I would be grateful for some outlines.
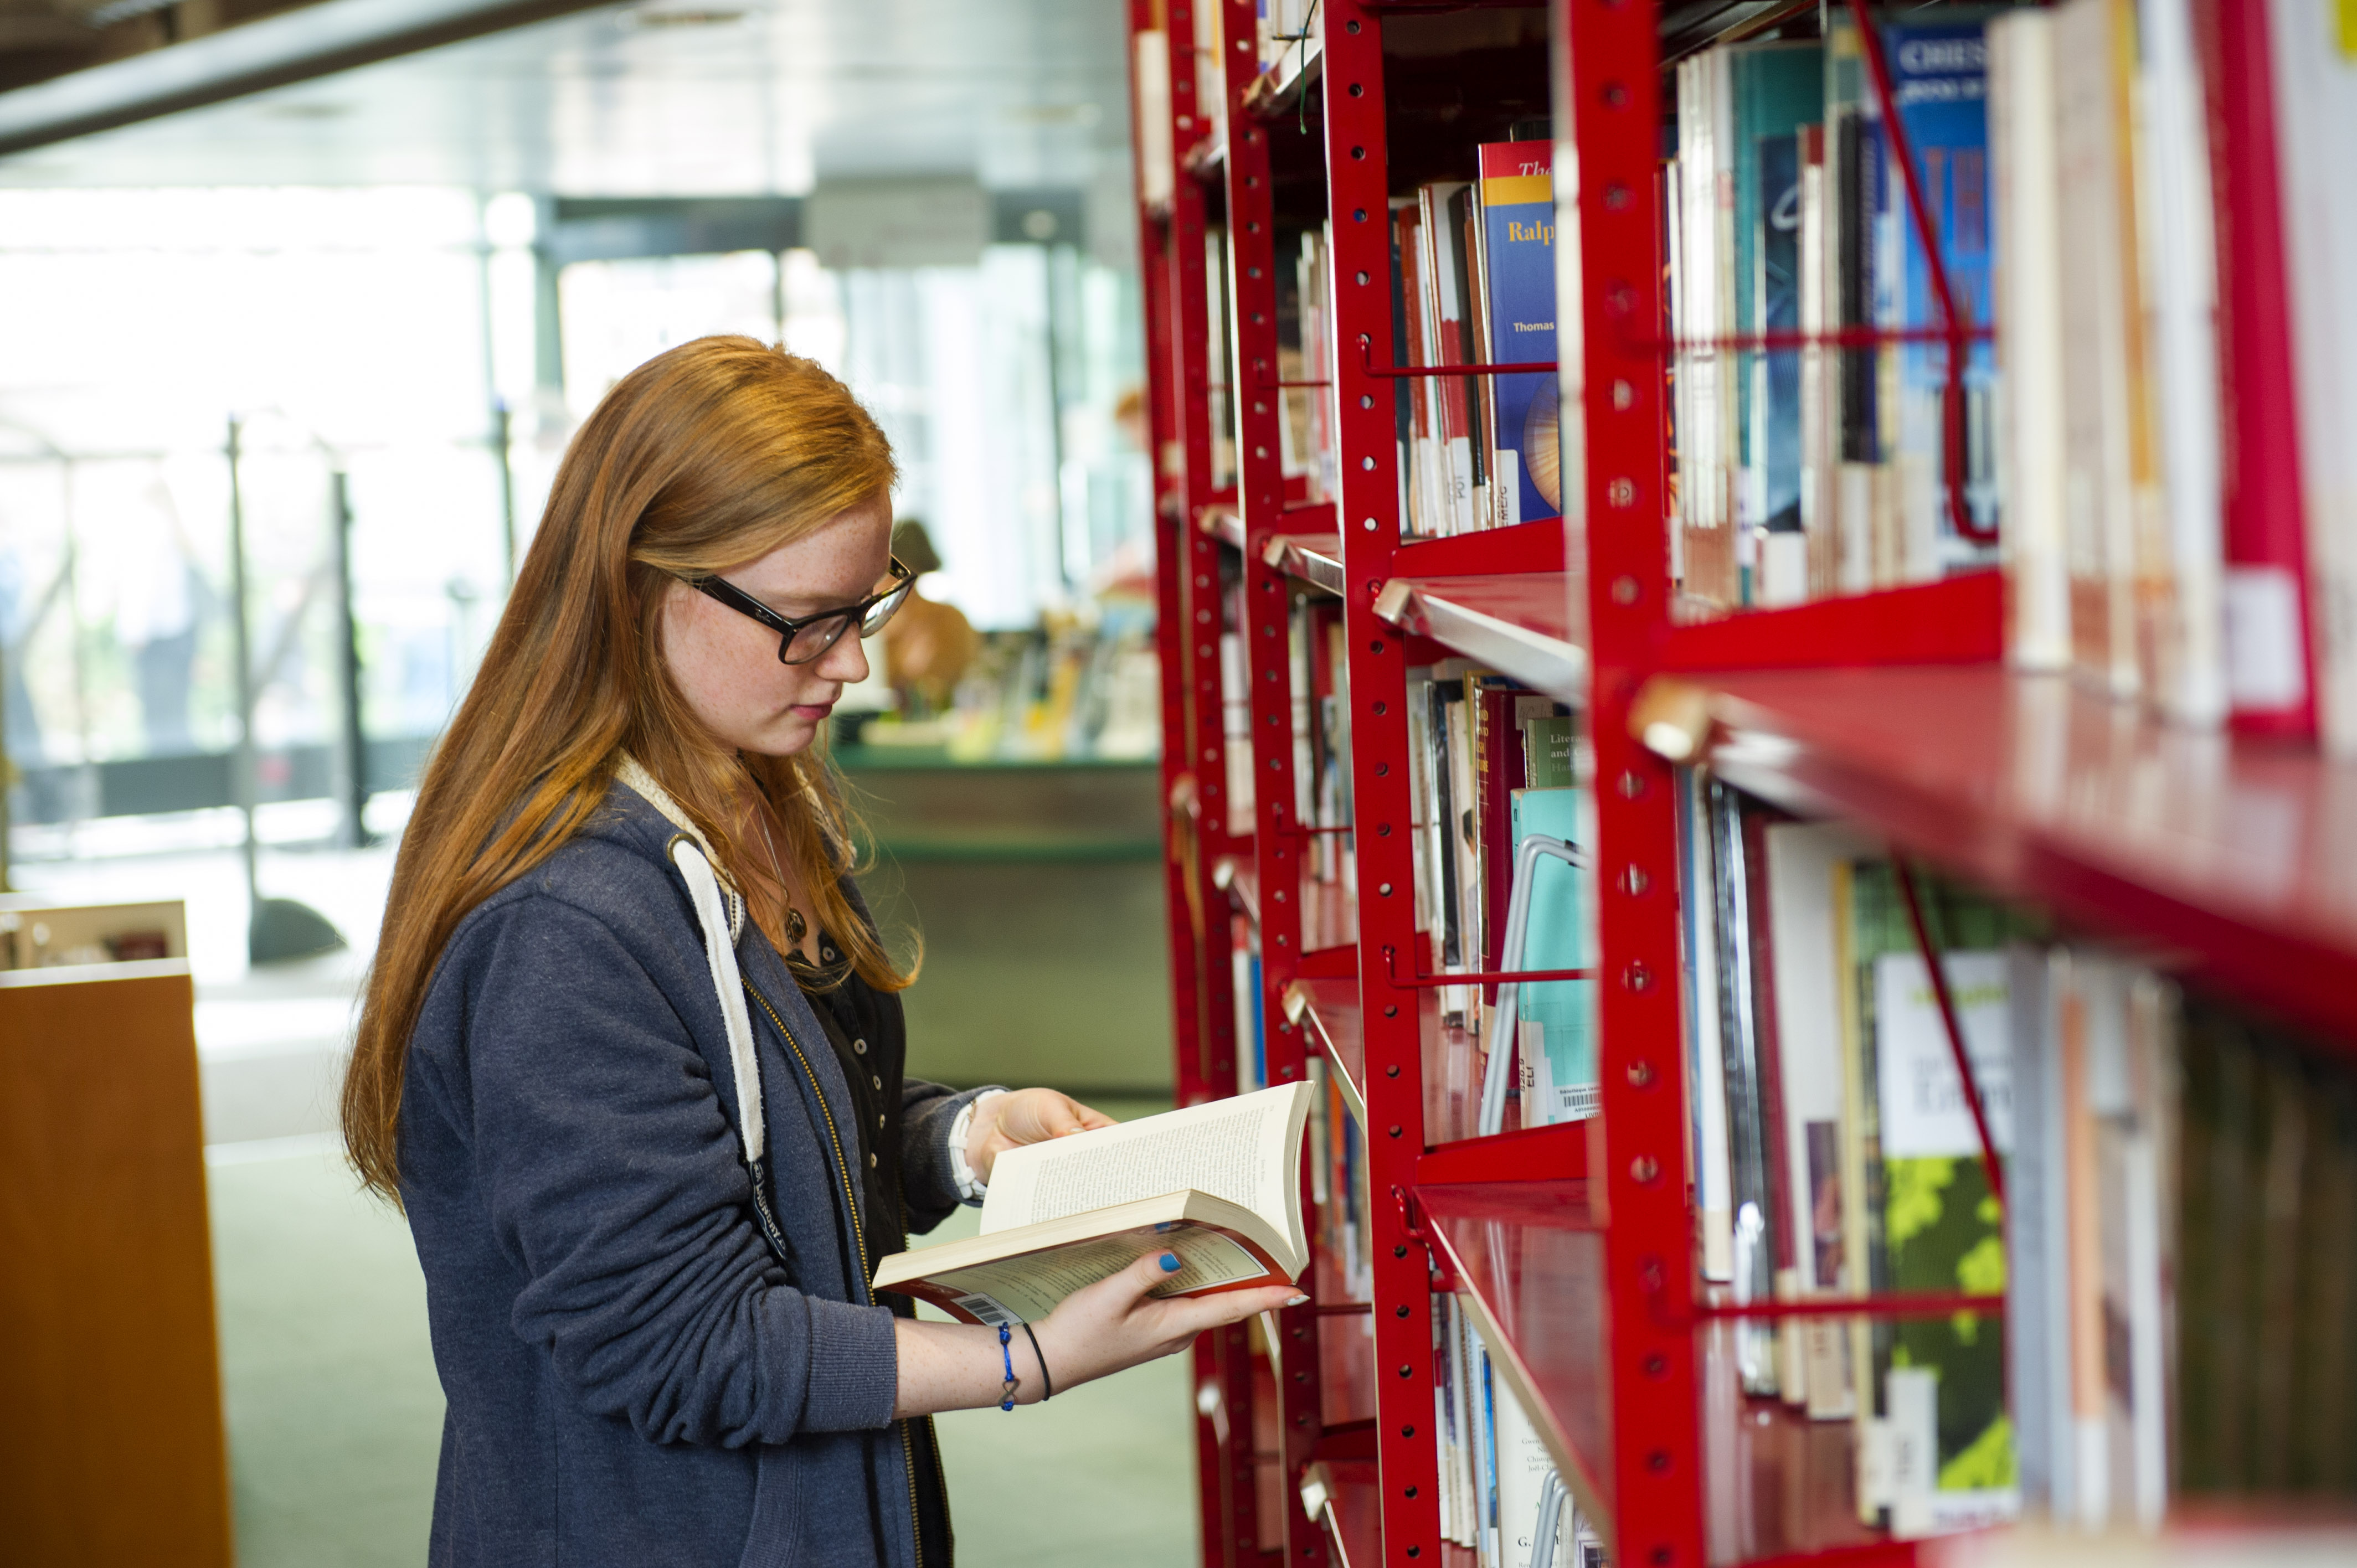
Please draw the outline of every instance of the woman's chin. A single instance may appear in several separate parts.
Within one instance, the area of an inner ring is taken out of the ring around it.
[[[818,736],[820,724],[806,717],[790,713],[764,725],[742,744],[739,749],[763,756],[780,758],[798,755],[810,749]]]

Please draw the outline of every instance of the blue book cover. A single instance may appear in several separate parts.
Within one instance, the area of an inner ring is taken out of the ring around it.
[[[1263,970],[1261,954],[1255,950],[1249,958],[1248,976],[1251,1002],[1251,1036],[1252,1084],[1254,1089],[1265,1087],[1268,1082],[1265,1055],[1265,1026],[1263,990]]]
[[[1973,20],[1885,26],[1883,35],[1899,117],[1905,130],[1956,310],[1975,325],[1987,325],[1992,317],[1992,205],[1987,148],[1985,22]],[[1943,344],[1900,345],[1897,406],[1884,415],[1890,455],[1905,464],[1922,463],[1931,486],[1901,504],[1930,507],[1942,568],[1977,560],[1983,550],[1955,537],[1945,503],[1946,448],[1943,403],[1948,349]],[[1885,326],[1936,326],[1940,320],[1928,258],[1910,213],[1902,175],[1894,165],[1881,183],[1877,317]],[[1993,344],[1970,345],[1964,369],[1965,493],[1975,522],[1994,526],[1996,510],[1992,456],[1986,447],[1995,372]]]
[[[1478,148],[1489,333],[1494,363],[1552,361],[1556,356],[1554,237],[1555,219],[1551,169],[1552,142],[1527,141],[1484,145]],[[1549,372],[1493,377],[1499,478],[1512,470],[1517,482],[1495,487],[1503,523],[1531,521],[1562,515],[1557,376]]]
[[[1727,81],[1735,96],[1731,121],[1735,145],[1720,156],[1732,178],[1735,330],[1743,333],[1772,328],[1754,285],[1764,250],[1777,244],[1778,233],[1765,227],[1787,190],[1791,191],[1789,245],[1797,276],[1798,210],[1797,164],[1782,185],[1755,152],[1776,141],[1792,147],[1798,127],[1822,120],[1824,110],[1823,48],[1815,40],[1783,40],[1731,47]],[[1739,516],[1747,524],[1774,526],[1772,499],[1763,492],[1762,471],[1771,458],[1760,448],[1766,429],[1758,403],[1774,388],[1760,384],[1760,355],[1746,356],[1746,372],[1738,381],[1740,459],[1746,487]],[[1797,417],[1793,426],[1795,463],[1792,526],[1797,527]],[[1790,355],[1793,394],[1797,397],[1798,355]]]
[[[1544,1069],[1534,1088],[1536,1103],[1525,1102],[1524,1125],[1542,1125],[1584,1119],[1600,1108],[1592,981],[1576,980],[1522,983],[1517,1025],[1541,1028]],[[1535,970],[1588,967],[1593,950],[1585,873],[1558,860],[1542,857],[1534,865],[1529,896],[1524,950],[1517,969]],[[1517,854],[1524,840],[1535,832],[1579,845],[1595,842],[1587,791],[1577,788],[1521,789],[1511,796],[1512,830]]]
[[[1756,151],[1760,209],[1758,236],[1755,322],[1763,332],[1797,331],[1800,328],[1800,280],[1801,176],[1798,135],[1784,134],[1759,137]],[[1755,360],[1753,459],[1761,475],[1760,521],[1770,532],[1798,532],[1801,528],[1801,353],[1786,349],[1768,351]]]

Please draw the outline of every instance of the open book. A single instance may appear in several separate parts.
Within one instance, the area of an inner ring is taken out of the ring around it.
[[[1191,1107],[998,1155],[983,1207],[979,1236],[888,1257],[877,1269],[873,1285],[920,1297],[967,1322],[988,1325],[1043,1319],[1066,1295],[1120,1271],[1148,1251],[1172,1251],[1183,1266],[1150,1294],[1158,1296],[1207,1294],[1290,1283],[1308,1262],[1300,1208],[1301,1150],[1311,1090],[1297,1083]]]

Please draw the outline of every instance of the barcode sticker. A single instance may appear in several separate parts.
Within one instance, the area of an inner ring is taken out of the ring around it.
[[[985,1326],[994,1327],[1022,1323],[1022,1318],[995,1298],[985,1294],[977,1293],[954,1298],[955,1305],[971,1314]]]

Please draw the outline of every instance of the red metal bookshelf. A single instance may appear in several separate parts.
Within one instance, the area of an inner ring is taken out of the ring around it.
[[[2227,736],[2184,735],[2003,667],[2004,586],[1996,573],[1713,619],[1674,596],[1657,176],[1663,60],[1707,43],[1689,7],[1642,0],[1552,0],[1547,50],[1557,148],[1558,238],[1579,295],[1557,302],[1569,520],[1434,540],[1402,539],[1388,209],[1395,188],[1469,166],[1476,134],[1426,111],[1479,98],[1500,58],[1485,45],[1451,62],[1435,16],[1508,8],[1474,0],[1319,0],[1312,42],[1263,75],[1251,0],[1133,0],[1132,26],[1172,39],[1168,94],[1171,199],[1142,213],[1160,552],[1173,998],[1182,1101],[1233,1092],[1238,1056],[1226,921],[1240,910],[1258,929],[1268,1082],[1298,1081],[1321,1057],[1364,1134],[1373,1235],[1372,1356],[1355,1362],[1329,1259],[1312,1263],[1312,1304],[1282,1315],[1273,1347],[1236,1329],[1195,1349],[1204,1563],[1439,1564],[1468,1556],[1443,1540],[1433,1396],[1435,1292],[1458,1295],[1618,1563],[1703,1568],[1706,1453],[1792,1453],[1823,1435],[1761,1418],[1760,1431],[1718,1432],[1698,1375],[1698,1338],[1717,1318],[1825,1309],[1705,1301],[1697,1284],[1680,1003],[1679,873],[1673,764],[1707,759],[1729,783],[1802,814],[1844,816],[1990,889],[2164,948],[2260,1004],[2356,1038],[2357,883],[2357,769]],[[1458,654],[1577,705],[1594,749],[1601,1118],[1571,1126],[1472,1138],[1470,1051],[1417,979],[1406,670]],[[1347,650],[1356,899],[1303,879],[1308,831],[1295,821],[1289,607],[1303,593],[1338,601]],[[1329,223],[1330,368],[1340,487],[1331,505],[1304,506],[1280,474],[1276,241],[1283,225]],[[1236,475],[1215,490],[1206,232],[1226,233]],[[1223,628],[1247,648],[1252,833],[1231,837],[1218,650]],[[1220,124],[1196,99],[1196,5],[1218,5]],[[1858,1531],[1815,1542],[1823,1563],[1913,1563],[1916,1548]],[[1882,1298],[1861,1310],[1885,1316],[1957,1310],[1956,1300]],[[1733,30],[1761,27],[1804,8],[1721,7]],[[1414,26],[1414,59],[1385,55],[1386,30]],[[1967,328],[1951,318],[1908,336],[1957,341]],[[1241,585],[1242,621],[1227,627],[1226,583]]]

